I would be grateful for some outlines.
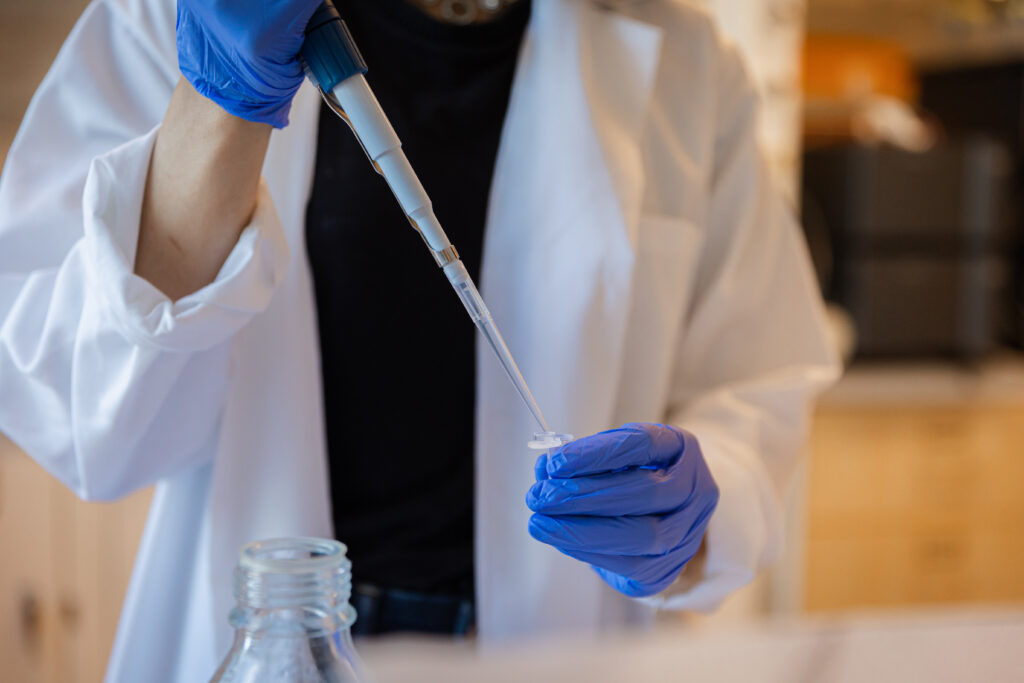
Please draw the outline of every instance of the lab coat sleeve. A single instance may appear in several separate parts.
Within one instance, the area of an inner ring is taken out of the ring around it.
[[[714,159],[706,233],[695,281],[695,294],[684,316],[671,387],[669,421],[694,433],[720,490],[719,504],[708,526],[703,555],[691,562],[667,590],[644,601],[662,608],[708,611],[715,608],[727,595],[750,581],[780,550],[782,528],[781,499],[803,448],[813,397],[838,376],[838,362],[827,332],[822,303],[801,231],[773,184],[755,137],[757,98],[735,53],[726,51],[719,66]]]
[[[160,17],[161,3],[111,2],[92,3],[69,37],[31,103],[8,156],[0,189],[0,430],[82,498],[110,500],[210,459],[227,390],[233,336],[267,305],[287,266],[289,255],[283,232],[265,187],[261,186],[256,211],[213,283],[174,303],[133,272],[143,192],[156,131],[177,78],[173,49],[173,5]]]

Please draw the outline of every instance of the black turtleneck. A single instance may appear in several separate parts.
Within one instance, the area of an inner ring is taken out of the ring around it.
[[[335,535],[348,546],[356,583],[472,597],[473,587],[475,329],[421,239],[407,222],[384,181],[373,170],[347,126],[324,107],[321,111],[313,188],[307,211],[307,252],[313,275],[318,316]],[[369,66],[368,80],[403,143],[404,150],[433,201],[435,212],[473,277],[478,279],[489,190],[519,47],[529,14],[529,0],[521,0],[495,22],[458,27],[435,21],[403,0],[335,0]]]

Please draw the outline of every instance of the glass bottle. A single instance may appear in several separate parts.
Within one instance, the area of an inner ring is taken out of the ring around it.
[[[235,574],[236,607],[231,611],[230,620],[236,631],[233,647],[213,677],[211,683],[355,683],[368,681],[351,639],[350,628],[357,616],[349,601],[351,590],[351,563],[346,556],[346,547],[337,541],[312,538],[286,538],[251,543],[242,548]]]

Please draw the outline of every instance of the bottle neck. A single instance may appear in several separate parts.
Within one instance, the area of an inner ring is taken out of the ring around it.
[[[327,634],[349,629],[356,619],[355,611],[349,603],[351,591],[351,564],[345,555],[345,546],[335,541],[307,538],[293,538],[266,541],[250,544],[243,549],[235,573],[235,595],[237,604],[230,617],[231,624],[241,632],[285,636],[309,636]]]

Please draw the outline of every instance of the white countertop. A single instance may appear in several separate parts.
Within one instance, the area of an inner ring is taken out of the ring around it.
[[[993,683],[1024,680],[1024,662],[1020,654],[1024,636],[1024,607],[1011,611],[921,612],[899,616],[866,615],[834,619],[774,620],[729,628],[699,629],[672,628],[645,635],[636,634],[594,642],[557,643],[549,642],[480,654],[469,645],[456,646],[421,641],[387,640],[358,646],[378,683],[466,683],[484,681],[496,683],[539,683],[549,681],[591,683],[653,683],[686,682],[830,683],[927,681],[931,683],[978,681]]]
[[[836,384],[822,395],[820,405],[826,408],[893,404],[938,405],[1009,403],[1024,403],[1024,355],[1012,352],[1003,352],[975,365],[971,365],[949,361],[876,361],[855,363]]]

